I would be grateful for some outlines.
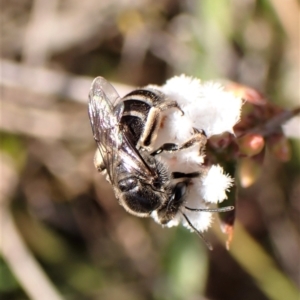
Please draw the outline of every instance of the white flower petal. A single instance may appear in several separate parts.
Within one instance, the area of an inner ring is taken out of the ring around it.
[[[178,103],[185,113],[183,117],[173,121],[169,121],[175,126],[176,135],[180,137],[184,134],[183,130],[187,127],[183,125],[187,118],[191,126],[199,129],[203,129],[208,137],[228,131],[229,132],[233,132],[233,126],[239,121],[241,108],[243,103],[241,98],[235,96],[230,93],[226,92],[221,84],[214,82],[207,82],[203,83],[197,79],[183,75],[168,80],[161,90],[167,95],[169,99],[174,100]]]
[[[210,169],[207,174],[202,180],[202,186],[200,190],[200,192],[203,198],[206,202],[215,203],[221,202],[226,199],[227,199],[226,191],[233,185],[233,179],[228,175],[223,173],[223,168],[218,165],[213,165]]]
[[[174,143],[180,145],[189,140],[193,135],[193,128],[200,130],[204,130],[208,138],[213,135],[220,134],[227,131],[233,133],[233,126],[239,121],[241,108],[243,103],[241,99],[225,91],[222,85],[212,82],[202,82],[198,79],[182,75],[169,79],[163,87],[154,87],[165,93],[168,99],[176,101],[184,112],[183,116],[178,109],[171,109],[163,112],[163,121],[152,149],[156,149],[165,143]],[[203,176],[203,168],[204,156],[199,156],[199,144],[194,146],[174,153],[161,153],[158,157],[168,168],[170,172],[181,172],[188,173],[197,171],[201,173],[202,177],[192,179],[186,197],[184,205],[172,220],[165,226],[169,227],[176,226],[181,223],[186,227],[193,230],[182,214],[183,213],[187,216],[189,220],[197,230],[202,231],[207,230],[211,225],[213,214],[209,212],[197,212],[188,210],[184,206],[192,208],[207,208],[207,203],[217,203],[227,199],[226,192],[233,184],[233,179],[224,173],[222,167],[218,165],[213,165]],[[151,216],[159,223],[156,211]]]

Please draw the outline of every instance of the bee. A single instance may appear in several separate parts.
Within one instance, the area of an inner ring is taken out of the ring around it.
[[[97,147],[94,163],[99,172],[106,173],[109,181],[120,204],[129,213],[139,217],[148,217],[156,211],[158,221],[163,225],[168,224],[179,211],[194,231],[204,240],[211,250],[211,245],[205,240],[201,232],[196,229],[183,211],[182,207],[192,211],[227,211],[234,208],[228,207],[216,209],[194,209],[185,206],[185,196],[191,179],[200,176],[199,172],[188,173],[176,172],[170,173],[167,168],[156,156],[164,151],[173,152],[190,147],[198,142],[202,147],[207,142],[204,132],[195,129],[192,138],[180,146],[173,143],[166,143],[154,151],[149,151],[153,142],[156,138],[162,117],[162,112],[171,109],[178,109],[183,115],[184,113],[175,101],[170,100],[161,92],[153,88],[138,89],[121,98],[111,84],[102,77],[96,77],[93,82],[90,90],[88,111],[93,134]]]

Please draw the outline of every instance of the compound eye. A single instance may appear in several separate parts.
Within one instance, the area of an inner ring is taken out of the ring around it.
[[[118,182],[119,187],[121,191],[122,192],[126,192],[131,190],[135,188],[138,184],[137,179],[135,178],[128,178],[124,179]]]
[[[185,194],[187,189],[187,183],[185,182],[180,182],[176,184],[173,190],[173,194],[171,200],[175,202],[175,203],[181,200]]]

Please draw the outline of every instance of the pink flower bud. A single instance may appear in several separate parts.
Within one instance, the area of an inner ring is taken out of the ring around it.
[[[237,140],[239,147],[240,153],[245,155],[249,157],[251,157],[261,152],[265,145],[265,143],[264,139],[261,135],[255,134],[247,134],[237,139]]]

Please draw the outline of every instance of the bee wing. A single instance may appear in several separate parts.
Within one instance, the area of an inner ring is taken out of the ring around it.
[[[117,102],[120,98],[118,94],[110,83],[101,77],[94,78],[89,95],[89,116],[93,134],[111,182],[114,183],[114,175],[113,171],[114,165],[114,161],[116,161],[118,156],[121,157],[127,172],[135,174],[141,178],[146,178],[154,175],[153,172],[135,147],[131,142],[126,133],[126,128],[120,129],[120,120],[123,112],[124,104],[120,101],[116,106],[112,105]]]
[[[111,182],[113,183],[113,162],[117,154],[121,143],[120,138],[119,122],[118,117],[122,114],[120,113],[116,115],[114,112],[114,107],[113,105],[120,97],[111,84],[101,77],[94,78],[89,95],[89,109],[88,107],[89,116],[94,138],[97,144]]]
[[[124,166],[126,169],[128,173],[136,174],[139,178],[143,178],[145,179],[155,175],[155,172],[149,166],[136,148],[132,143],[125,132],[122,132],[122,144],[119,150],[121,155],[124,160]],[[126,132],[126,128],[125,131]]]
[[[94,90],[95,92],[100,91],[105,94],[106,97],[113,107],[117,100],[121,98],[115,89],[107,80],[102,77],[98,76],[100,77],[97,77],[93,80],[91,90]]]

